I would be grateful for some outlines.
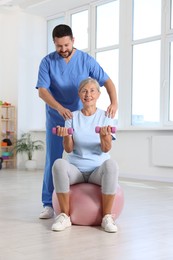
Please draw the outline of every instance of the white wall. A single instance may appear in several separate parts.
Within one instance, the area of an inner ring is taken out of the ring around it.
[[[3,101],[11,102],[12,104],[17,105],[18,95],[18,90],[17,86],[18,78],[18,41],[19,33],[17,29],[18,25],[18,20],[15,12],[8,12],[0,14],[0,33],[1,31],[0,39],[1,37],[0,44],[0,99]]]
[[[44,103],[38,96],[38,92],[35,87],[37,80],[38,70],[39,64],[41,60],[46,54],[47,39],[46,34],[46,23],[45,19],[37,16],[30,15],[23,13],[19,13],[19,19],[20,21],[18,25],[19,35],[20,41],[18,47],[18,60],[19,64],[18,77],[18,132],[27,131],[34,128],[43,128],[45,119],[44,112]]]
[[[117,139],[114,143],[111,153],[112,157],[117,160],[120,168],[120,176],[125,177],[131,178],[146,179],[157,180],[168,181],[173,182],[173,168],[165,167],[157,167],[152,165],[151,150],[151,142],[152,136],[159,135],[172,135],[172,131],[143,131],[117,131]],[[167,152],[165,149],[165,153]]]
[[[12,8],[0,14],[0,30],[1,34],[0,49],[0,100],[9,102],[16,106],[17,114],[17,132],[19,137],[21,133],[23,133],[32,129],[45,127],[45,104],[38,96],[38,92],[35,88],[37,77],[39,64],[42,58],[46,55],[47,51],[46,20],[43,18],[38,16],[27,14],[16,8]],[[18,164],[19,166],[23,165],[23,159],[18,155]]]
[[[0,30],[1,34],[0,49],[0,100],[7,101],[15,105],[17,109],[18,127],[18,132],[28,131],[29,129],[45,127],[44,126],[44,104],[38,97],[38,93],[35,87],[37,79],[38,67],[42,57],[46,55],[47,44],[46,29],[46,21],[44,18],[24,13],[19,9],[13,9],[0,14]],[[39,113],[41,109],[43,113]]]

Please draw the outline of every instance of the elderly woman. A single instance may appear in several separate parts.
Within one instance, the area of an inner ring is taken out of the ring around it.
[[[118,181],[118,167],[116,162],[110,158],[109,152],[112,145],[112,140],[115,140],[115,136],[111,132],[111,127],[115,126],[115,121],[106,115],[106,112],[96,107],[96,103],[100,95],[100,87],[97,81],[91,78],[88,78],[81,82],[79,89],[79,96],[83,104],[82,110],[73,112],[73,118],[66,121],[65,123],[65,127],[57,127],[57,135],[63,137],[63,141],[64,149],[68,154],[66,159],[57,159],[54,163],[52,170],[53,174],[53,179],[55,191],[59,202],[61,213],[56,217],[55,222],[52,226],[52,231],[61,231],[71,226],[69,203],[70,197],[69,195],[70,185],[84,182],[93,183],[101,186],[102,196],[102,217],[103,215],[101,226],[107,232],[117,232],[117,227],[111,214],[112,205],[115,198]],[[69,135],[68,127],[74,129],[73,135]],[[95,129],[96,126],[100,126],[100,132],[96,134]]]

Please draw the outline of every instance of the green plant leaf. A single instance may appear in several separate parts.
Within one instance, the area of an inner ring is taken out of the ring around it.
[[[44,142],[41,140],[33,140],[30,132],[28,133],[26,133],[22,134],[21,138],[16,140],[15,144],[14,142],[14,147],[13,149],[16,153],[27,154],[28,160],[32,160],[33,155],[34,151],[44,150]]]

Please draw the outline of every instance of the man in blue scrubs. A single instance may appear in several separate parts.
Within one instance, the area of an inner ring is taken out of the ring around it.
[[[93,57],[84,52],[73,48],[74,40],[71,28],[68,25],[62,24],[55,27],[52,34],[56,50],[55,52],[51,53],[42,59],[39,69],[37,85],[36,87],[39,93],[39,97],[45,101],[46,105],[46,159],[43,182],[42,195],[42,200],[44,208],[39,217],[42,219],[47,219],[53,217],[54,213],[52,206],[52,194],[54,190],[52,176],[52,165],[57,158],[62,158],[63,150],[62,137],[52,134],[52,128],[58,125],[63,127],[65,120],[72,118],[72,111],[79,110],[82,106],[78,94],[78,88],[81,81],[89,77],[96,79],[100,85],[105,87],[110,98],[110,104],[106,111],[108,115],[113,118],[117,110],[117,97],[115,85],[106,73]]]

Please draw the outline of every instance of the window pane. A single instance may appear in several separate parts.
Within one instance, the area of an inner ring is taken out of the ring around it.
[[[171,50],[170,65],[170,90],[169,94],[170,92],[169,101],[169,121],[173,121],[173,43],[171,43]]]
[[[170,10],[171,14],[171,29],[173,29],[173,1],[171,0],[171,6]]]
[[[96,58],[96,59],[109,76],[115,84],[117,92],[118,92],[118,87],[117,89],[118,83],[118,69],[119,51],[116,49],[108,51],[106,51],[97,53]],[[97,104],[98,106],[99,107],[104,110],[107,110],[107,108],[110,104],[110,100],[106,90],[103,86],[101,89],[101,94]],[[116,118],[118,117],[116,113]],[[117,94],[118,96],[118,93]]]
[[[73,33],[75,39],[74,46],[79,49],[87,49],[88,47],[88,10],[87,10],[80,12],[76,13],[71,16],[71,21]]]
[[[141,44],[134,46],[133,51],[133,78],[132,101],[132,125],[143,124],[147,124],[151,125],[153,123],[158,123],[159,119],[160,111],[159,106],[160,108],[160,41],[155,41],[153,42]]]
[[[140,39],[161,34],[161,0],[134,0],[134,16],[133,18],[134,20],[133,25],[134,23],[133,40]]]
[[[55,51],[55,47],[52,36],[52,32],[55,26],[59,25],[60,24],[64,23],[64,17],[58,17],[60,18],[53,19],[48,21],[47,24],[47,45],[48,43],[47,50],[48,48],[48,53],[54,52]]]
[[[96,28],[97,26],[96,33],[96,47],[99,48],[103,47],[108,46],[114,45],[119,43],[119,1],[115,1],[108,3],[97,7],[97,23]]]

